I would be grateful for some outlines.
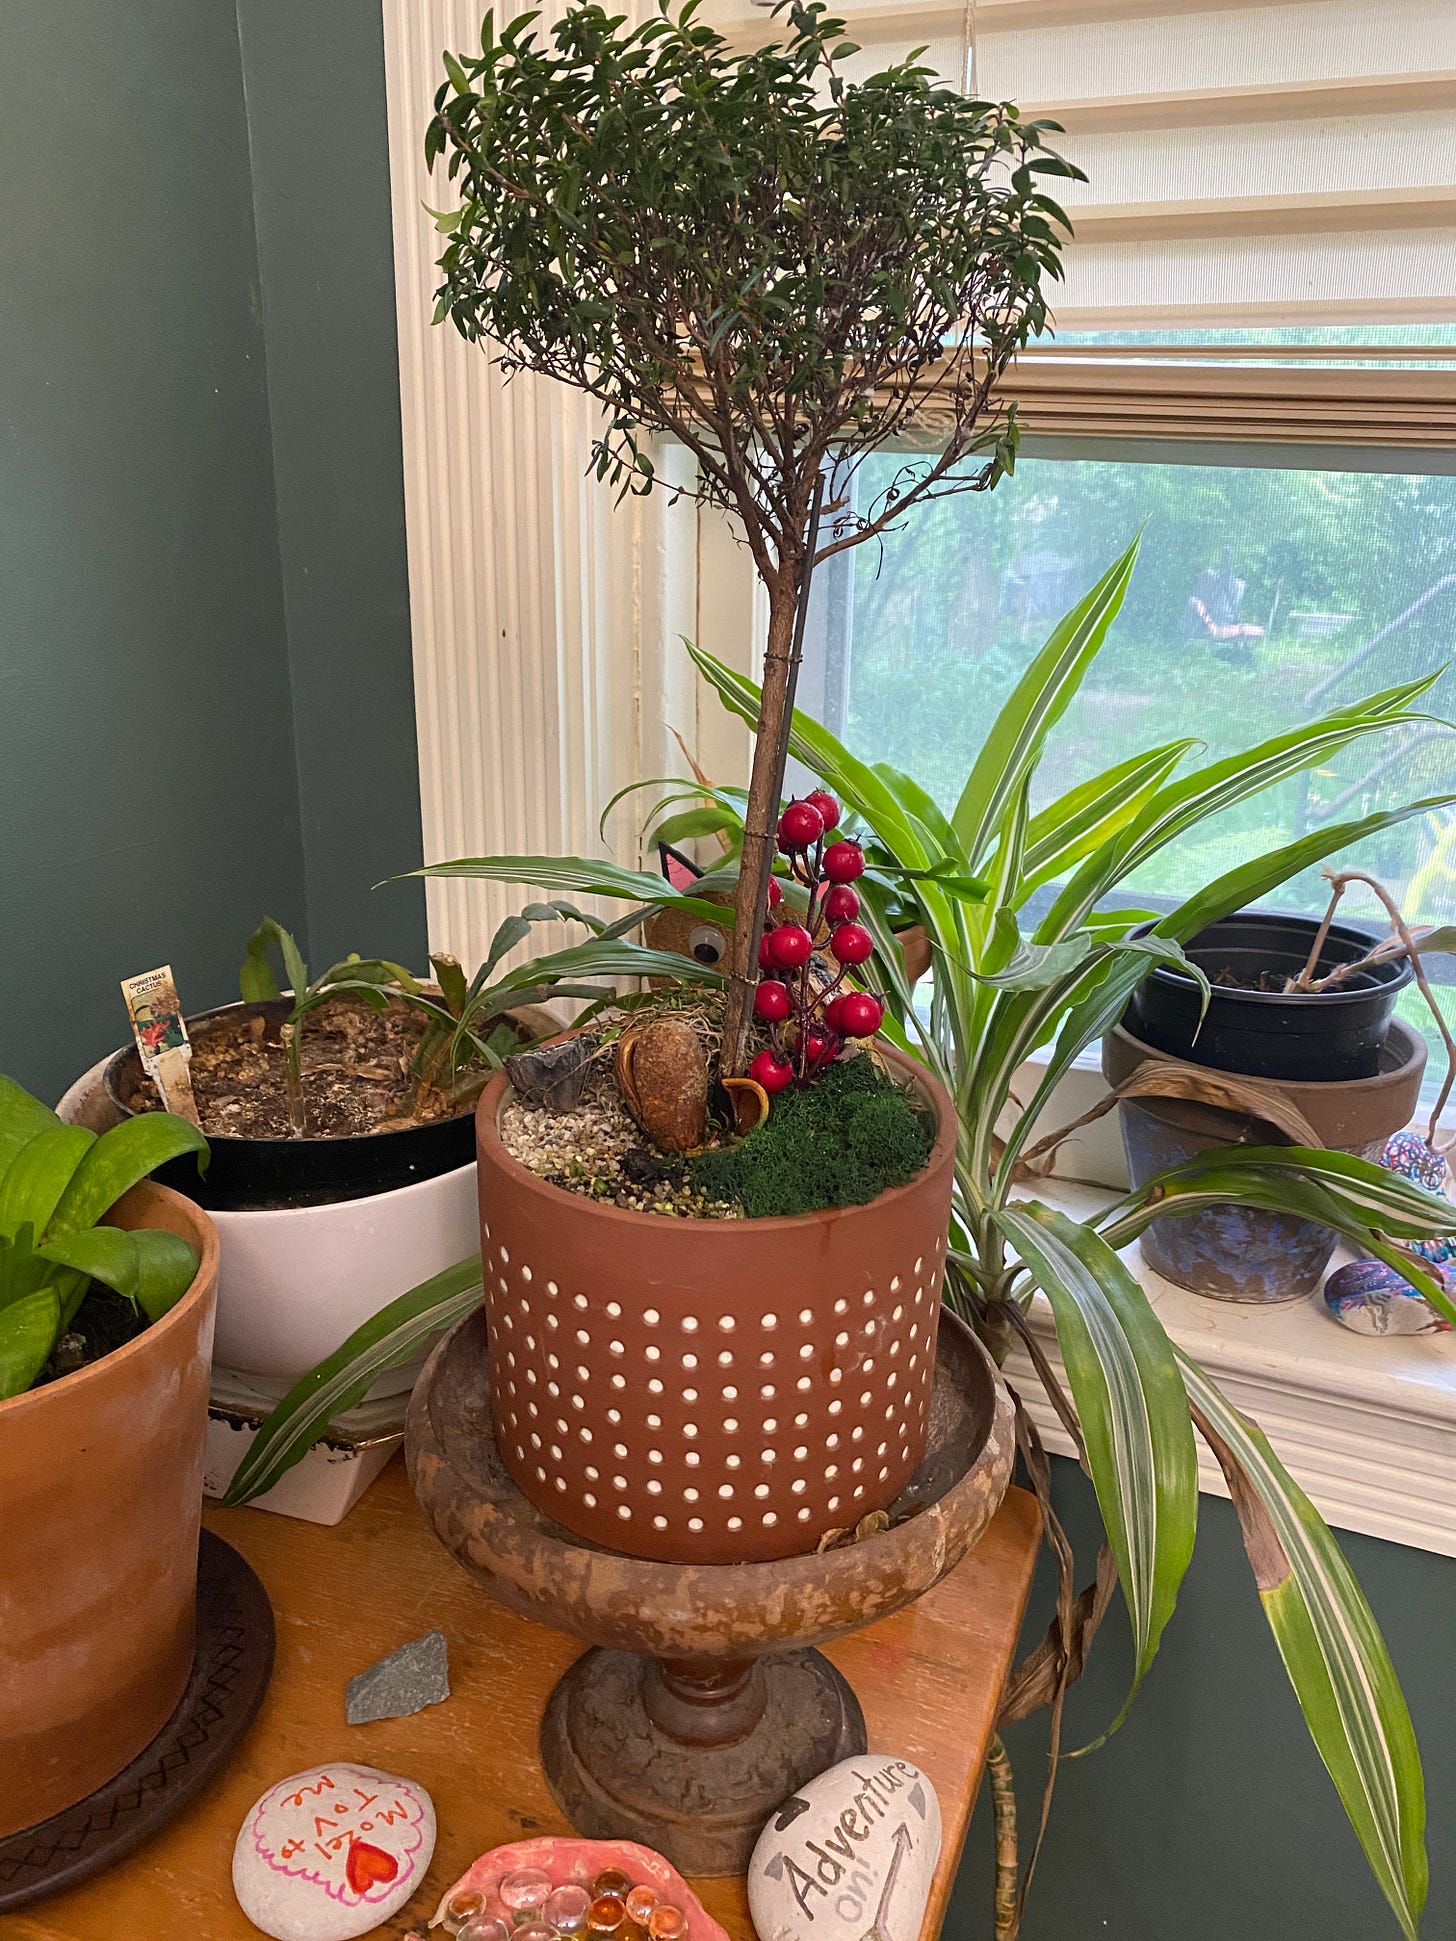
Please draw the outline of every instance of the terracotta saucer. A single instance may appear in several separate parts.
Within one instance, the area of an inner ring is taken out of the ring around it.
[[[112,1865],[182,1812],[218,1772],[256,1715],[270,1680],[274,1654],[274,1615],[261,1582],[239,1554],[211,1532],[202,1531],[199,1548],[196,1652],[192,1677],[175,1712],[157,1737],[114,1779],[67,1810],[0,1840],[0,1914],[72,1887]]]

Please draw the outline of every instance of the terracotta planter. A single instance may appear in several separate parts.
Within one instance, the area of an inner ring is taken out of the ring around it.
[[[0,1800],[0,1837],[68,1808],[115,1776],[157,1735],[180,1700],[192,1667],[197,1555],[218,1245],[211,1223],[194,1205],[165,1189],[143,1182],[106,1216],[115,1226],[165,1228],[186,1237],[199,1252],[199,1271],[189,1292],[163,1319],[108,1357],[42,1388],[0,1403],[0,1733],[6,1785]]]
[[[497,1129],[508,1082],[499,1075],[482,1095],[477,1116],[481,1226],[497,1443],[513,1479],[533,1504],[575,1534],[641,1558],[716,1564],[775,1559],[812,1550],[825,1530],[847,1527],[896,1498],[924,1454],[954,1164],[956,1121],[949,1097],[921,1067],[893,1052],[886,1054],[935,1112],[939,1129],[929,1165],[914,1181],[867,1204],[787,1219],[720,1221],[677,1219],[603,1206],[545,1183],[507,1155]]]
[[[1201,1084],[1227,1076],[1185,1060],[1169,1058],[1119,1025],[1103,1041],[1103,1071],[1110,1085],[1119,1086],[1152,1067],[1166,1094],[1123,1098],[1117,1108],[1133,1186],[1214,1146],[1310,1143],[1374,1159],[1390,1135],[1408,1124],[1417,1108],[1426,1058],[1425,1040],[1397,1019],[1389,1027],[1377,1076],[1345,1081],[1281,1081],[1235,1077],[1230,1083],[1248,1102],[1248,1110],[1212,1104],[1197,1095]],[[1207,1297],[1244,1303],[1272,1304],[1306,1297],[1318,1287],[1337,1243],[1337,1235],[1319,1223],[1263,1209],[1227,1205],[1154,1221],[1140,1237],[1143,1258],[1165,1279]],[[1261,1117],[1257,1107],[1267,1098],[1270,1117]]]

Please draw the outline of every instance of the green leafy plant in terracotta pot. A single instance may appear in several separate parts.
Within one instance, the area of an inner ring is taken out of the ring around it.
[[[116,1775],[165,1725],[191,1672],[203,1458],[218,1247],[211,1221],[196,1206],[147,1179],[157,1165],[184,1153],[206,1154],[197,1128],[167,1114],[130,1122],[102,1135],[71,1125],[0,1075],[0,1580],[6,1617],[0,1628],[0,1740],[8,1750],[0,1836],[33,1825],[77,1801]]]

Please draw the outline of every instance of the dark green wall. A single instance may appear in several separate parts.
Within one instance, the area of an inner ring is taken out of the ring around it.
[[[389,273],[391,259],[378,8],[249,5],[248,98],[259,103],[251,150],[238,22],[232,6],[185,0],[68,0],[0,11],[0,731],[0,1066],[49,1096],[123,1035],[117,979],[170,958],[190,1009],[232,997],[242,940],[265,909],[316,938],[315,947],[423,956],[422,897],[413,888],[370,899],[369,883],[420,858]],[[349,93],[332,99],[329,172],[299,135],[300,86],[322,64]],[[323,199],[352,200],[346,221]]]
[[[1125,1725],[1101,1750],[1062,1765],[1050,1830],[1030,1900],[1022,1941],[1397,1941],[1400,1930],[1375,1886],[1304,1726],[1252,1586],[1235,1519],[1226,1501],[1203,1496],[1195,1557],[1158,1659]],[[1456,1797],[1456,1669],[1451,1646],[1456,1562],[1350,1533],[1337,1533],[1381,1624],[1413,1712],[1426,1772],[1432,1887],[1423,1934],[1433,1941],[1456,1936],[1456,1841],[1449,1830],[1451,1801]],[[1130,1662],[1125,1611],[1118,1600],[1107,1615],[1086,1676],[1069,1699],[1066,1745],[1074,1749],[1100,1734],[1125,1697]],[[990,1941],[991,1812],[985,1796],[979,1803],[944,1934],[948,1941]],[[1031,1841],[1045,1768],[1045,1724],[1031,1719],[1008,1734],[1025,1843]],[[1099,1527],[1090,1487],[1071,1463],[1056,1459],[1056,1497],[1088,1578]],[[1037,1588],[1025,1640],[1041,1636],[1051,1612],[1051,1587],[1044,1575]]]
[[[310,936],[318,961],[359,950],[423,961],[423,902],[418,885],[370,886],[422,861],[408,602],[381,10],[356,0],[237,0],[253,177]]]

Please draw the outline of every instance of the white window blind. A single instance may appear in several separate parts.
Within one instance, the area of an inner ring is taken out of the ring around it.
[[[972,45],[972,90],[1065,125],[1058,144],[1091,180],[1066,186],[1065,202],[1078,227],[1057,309],[1062,330],[1338,322],[1456,322],[1456,5],[1444,0],[1263,0],[1241,6],[1191,0],[987,0],[855,5],[840,8],[866,49],[850,72],[923,40],[946,79],[960,79],[962,38]],[[746,41],[774,31],[751,0],[719,0],[707,13]]]
[[[1063,330],[1266,324],[1447,321],[1456,319],[1456,12],[1451,0],[1286,0],[1212,9],[1174,1],[1131,18],[1116,0],[1070,21],[1037,0],[1000,0],[976,10],[974,89],[1064,123],[1063,150],[1091,179],[1068,187],[1066,205],[1077,226],[1057,315]]]
[[[864,51],[852,63],[856,75],[921,42],[945,78],[1064,125],[1055,143],[1090,179],[1052,186],[1075,223],[1062,283],[1050,292],[1060,344],[1041,343],[1021,358],[1011,383],[1026,429],[1057,434],[1448,448],[1456,446],[1456,0],[1244,0],[944,0],[848,0],[840,9]],[[783,29],[751,0],[714,0],[707,13],[745,46]]]

